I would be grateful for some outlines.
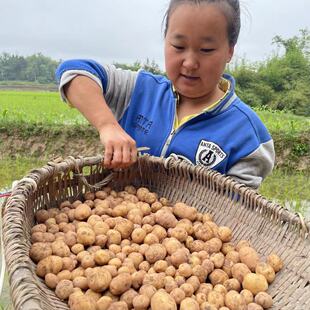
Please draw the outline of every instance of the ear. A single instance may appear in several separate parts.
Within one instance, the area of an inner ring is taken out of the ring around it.
[[[231,60],[234,54],[234,46],[230,46],[229,49],[226,62],[229,63]]]

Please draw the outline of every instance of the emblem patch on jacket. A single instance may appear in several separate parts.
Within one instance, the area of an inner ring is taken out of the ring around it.
[[[205,166],[209,168],[212,168],[216,166],[227,157],[226,153],[216,144],[205,140],[201,140],[196,153],[196,165],[200,165]]]

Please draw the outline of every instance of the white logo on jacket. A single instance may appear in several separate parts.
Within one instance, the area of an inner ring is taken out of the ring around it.
[[[204,140],[201,140],[201,141],[198,147],[195,158],[196,158],[196,165],[200,165],[205,166],[209,168],[213,168],[225,159],[227,155],[226,154],[218,145],[212,142]]]

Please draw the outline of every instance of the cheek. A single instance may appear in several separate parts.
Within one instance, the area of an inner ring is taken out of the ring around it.
[[[177,63],[178,61],[176,56],[174,52],[168,49],[165,49],[165,62],[166,72],[169,78],[171,79],[172,76],[176,73],[177,69]]]

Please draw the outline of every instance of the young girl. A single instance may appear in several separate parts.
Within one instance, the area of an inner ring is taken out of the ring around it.
[[[99,132],[101,141],[105,147],[105,166],[109,168],[127,167],[137,160],[137,147],[145,146],[150,148],[149,154],[163,157],[176,156],[194,164],[214,169],[254,188],[258,188],[261,182],[272,169],[274,164],[274,151],[273,142],[267,130],[255,113],[235,95],[235,83],[232,77],[223,73],[226,65],[231,60],[240,30],[240,15],[239,0],[171,0],[165,18],[165,64],[168,78],[143,71],[134,72],[117,69],[111,65],[102,65],[90,60],[69,60],[61,64],[56,72],[62,98],[80,111]]]

